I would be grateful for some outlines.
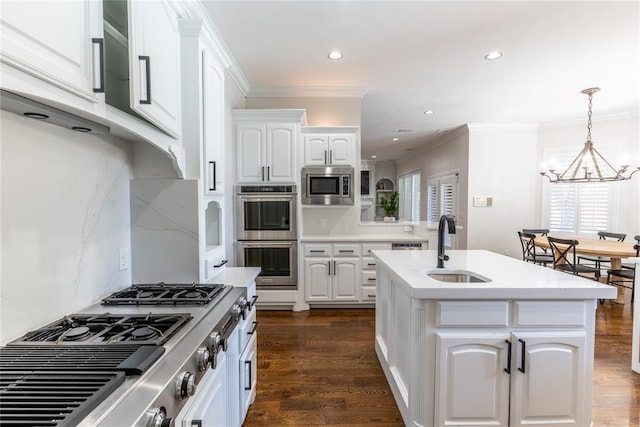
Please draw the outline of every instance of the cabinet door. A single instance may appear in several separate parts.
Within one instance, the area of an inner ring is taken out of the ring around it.
[[[591,404],[585,401],[586,356],[586,336],[584,332],[514,333],[513,344],[514,364],[511,395],[511,426],[536,425],[569,425],[582,426],[589,425],[591,416],[586,411],[585,404]]]
[[[328,143],[329,153],[329,163],[333,165],[353,165],[354,161],[354,140],[353,135],[330,135]]]
[[[236,127],[236,177],[238,183],[253,182],[262,182],[264,179],[264,155],[263,146],[266,136],[266,125],[257,123],[239,123]]]
[[[79,0],[62,2],[30,1],[3,1],[0,21],[2,29],[0,58],[3,62],[86,99],[97,101],[94,90],[100,87],[100,67],[99,42],[93,43],[92,38],[102,38],[102,4],[93,0]]]
[[[256,334],[253,334],[245,350],[242,354],[239,361],[240,367],[240,422],[242,423],[244,420],[248,411],[249,406],[254,402],[256,394],[257,378],[257,357],[256,344],[257,338]]]
[[[229,425],[227,421],[226,414],[227,399],[226,362],[224,356],[218,356],[218,363],[215,370],[210,370],[202,379],[198,385],[198,393],[194,399],[188,401],[187,405],[176,418],[175,425],[182,427],[191,427],[195,425],[218,427],[225,427]]]
[[[328,155],[328,143],[329,139],[328,135],[305,135],[304,140],[304,161],[305,165],[322,165],[329,164]]]
[[[205,192],[209,195],[218,195],[224,193],[224,83],[224,76],[221,68],[213,56],[207,49],[203,49],[202,54],[202,127],[204,150],[204,171]]]
[[[295,176],[296,172],[295,163],[295,156],[296,126],[289,124],[267,124],[266,165],[265,180],[271,182],[296,182]]]
[[[146,119],[170,135],[177,138],[180,136],[181,117],[180,66],[180,38],[177,12],[169,1],[129,1],[129,48],[130,52],[129,65],[131,108]]]
[[[331,280],[330,271],[332,262],[330,258],[305,258],[304,263],[304,281],[307,301],[331,301]]]
[[[436,340],[436,380],[435,413],[434,421],[436,426],[457,425],[475,425],[507,426],[509,422],[509,391],[510,375],[506,372],[508,357],[508,345],[506,341],[510,338],[509,334],[501,333],[438,333]]]
[[[355,301],[359,300],[360,281],[360,262],[359,258],[334,258],[332,272],[333,278],[332,301]]]

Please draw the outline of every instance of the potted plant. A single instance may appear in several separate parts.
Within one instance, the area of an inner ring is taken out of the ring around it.
[[[398,191],[394,191],[389,197],[380,197],[379,202],[380,205],[383,209],[385,213],[384,221],[394,221],[397,214],[398,208],[399,195]]]

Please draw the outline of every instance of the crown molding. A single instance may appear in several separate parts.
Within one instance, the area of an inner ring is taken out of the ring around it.
[[[305,97],[314,98],[363,98],[367,92],[367,88],[359,87],[345,87],[323,86],[313,87],[294,86],[290,87],[277,87],[255,88],[250,88],[246,97],[259,98],[301,98]]]
[[[592,122],[596,123],[610,121],[628,119],[640,116],[640,109],[634,110],[604,115],[600,115],[597,117],[592,117]],[[582,125],[586,125],[587,121],[584,117],[567,120],[540,123],[539,128],[542,129],[549,129]]]

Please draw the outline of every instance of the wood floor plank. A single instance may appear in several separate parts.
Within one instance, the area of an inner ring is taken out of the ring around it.
[[[259,311],[257,317],[259,324],[258,347],[258,384],[256,400],[249,410],[243,427],[270,426],[316,426],[329,425],[335,427],[398,427],[404,424],[374,351],[375,319],[374,309],[314,309],[298,313],[287,311]],[[632,317],[631,306],[608,302],[598,306],[596,324],[595,363],[593,397],[593,413],[594,427],[640,427],[640,375],[630,370]]]

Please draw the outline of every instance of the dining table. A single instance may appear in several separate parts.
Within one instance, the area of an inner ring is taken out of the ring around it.
[[[585,255],[598,256],[610,258],[612,271],[621,269],[622,263],[622,259],[627,258],[636,257],[636,251],[634,248],[634,243],[628,242],[622,242],[614,240],[607,240],[594,238],[576,237],[563,237],[561,238],[575,240],[579,242],[575,247],[576,254]],[[546,236],[537,236],[534,240],[535,246],[546,249],[550,249],[550,245]]]

